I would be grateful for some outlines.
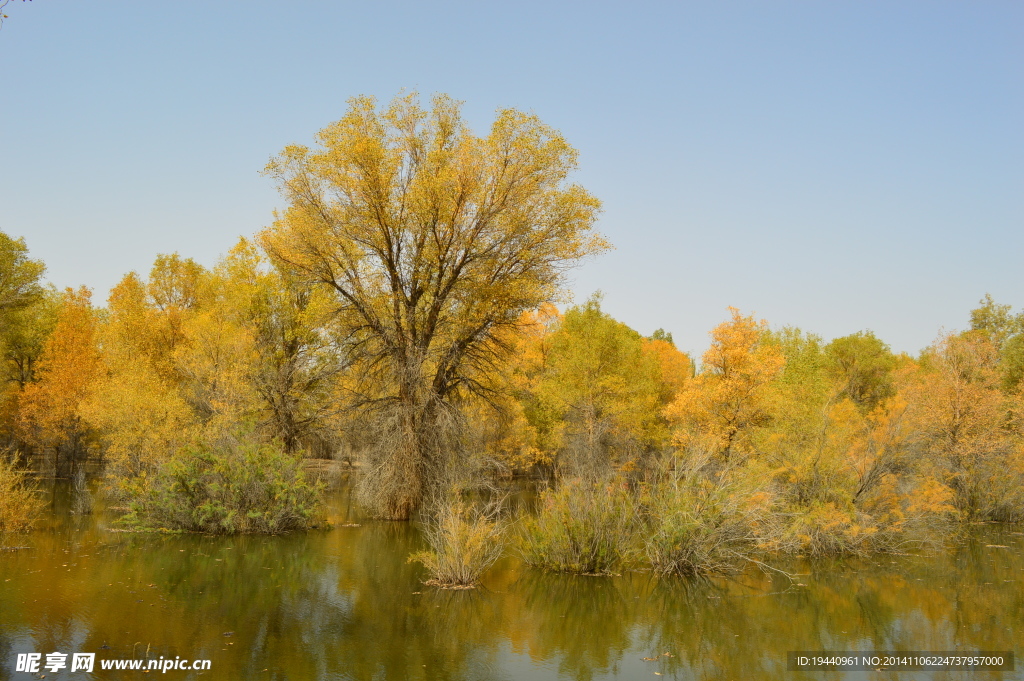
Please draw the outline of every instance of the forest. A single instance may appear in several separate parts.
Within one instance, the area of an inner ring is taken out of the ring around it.
[[[239,242],[211,268],[178,253],[156,256],[149,273],[128,272],[102,302],[86,287],[59,291],[44,284],[45,264],[31,256],[31,239],[0,233],[0,541],[31,528],[42,509],[33,479],[75,477],[87,462],[102,464],[103,491],[121,511],[120,526],[129,531],[274,534],[323,527],[325,483],[308,463],[331,458],[353,470],[359,504],[376,518],[419,523],[430,548],[413,554],[439,586],[471,586],[505,552],[514,551],[531,567],[584,574],[608,574],[634,568],[681,575],[730,572],[781,554],[824,556],[901,552],[953,543],[970,523],[1024,521],[1024,314],[986,295],[965,317],[967,331],[944,333],[916,356],[898,354],[869,330],[830,340],[729,308],[700,358],[681,352],[664,329],[645,337],[602,311],[600,294],[572,305],[564,289],[568,269],[611,247],[595,229],[601,202],[569,179],[577,151],[533,114],[504,109],[484,137],[470,132],[455,101],[439,95],[426,108],[411,94],[381,105],[369,97],[354,98],[343,118],[318,133],[315,147],[288,146],[265,167],[286,201],[267,228]],[[533,480],[541,491],[534,506],[513,505],[504,490],[517,479]]]

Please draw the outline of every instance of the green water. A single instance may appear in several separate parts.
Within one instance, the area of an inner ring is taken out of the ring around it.
[[[981,526],[960,545],[938,554],[835,561],[778,561],[773,564],[797,575],[795,581],[756,569],[729,579],[660,579],[642,572],[607,578],[546,574],[507,558],[488,573],[481,589],[443,592],[423,585],[423,569],[405,559],[423,545],[416,529],[408,524],[367,521],[356,516],[345,485],[331,492],[334,529],[279,537],[164,536],[110,532],[112,515],[96,496],[92,515],[79,514],[88,501],[62,483],[50,482],[51,510],[37,532],[7,541],[26,548],[0,552],[0,679],[40,678],[14,669],[18,653],[96,652],[94,673],[43,672],[47,679],[240,679],[270,680],[357,679],[656,679],[712,679],[1021,678],[1020,672],[786,672],[787,650],[998,650],[1020,652],[1024,641],[1024,538],[1021,527]],[[101,659],[161,658],[211,659],[210,671],[137,672],[100,670]]]

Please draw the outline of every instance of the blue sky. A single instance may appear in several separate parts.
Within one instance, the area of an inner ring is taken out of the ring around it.
[[[680,348],[700,353],[730,304],[779,326],[789,323],[829,338],[871,328],[898,351],[917,352],[945,329],[964,328],[968,312],[986,292],[1018,309],[1024,305],[1024,5],[1019,2],[614,2],[246,2],[182,3],[13,1],[0,34],[0,173],[0,230],[24,238],[56,286],[90,285],[101,300],[126,271],[147,272],[156,254],[176,251],[210,265],[236,241],[268,224],[280,198],[260,170],[286,143],[311,141],[314,133],[343,114],[349,96],[369,93],[387,101],[403,88],[464,99],[466,118],[483,133],[499,106],[533,110],[581,151],[576,180],[605,202],[600,227],[617,248],[574,271],[572,285],[579,302],[601,288],[606,311],[646,335],[661,326],[673,333]]]

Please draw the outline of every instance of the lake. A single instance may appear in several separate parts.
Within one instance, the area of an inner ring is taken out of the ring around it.
[[[333,529],[271,537],[138,534],[112,531],[114,517],[95,490],[76,493],[66,481],[43,481],[52,504],[36,532],[7,539],[22,549],[0,551],[0,679],[39,678],[39,674],[15,671],[19,653],[68,653],[68,669],[39,672],[47,679],[143,679],[154,673],[168,679],[325,680],[449,679],[453,680],[744,679],[917,679],[1020,678],[1020,672],[787,672],[787,651],[1020,651],[1024,645],[1024,535],[1020,526],[972,526],[963,541],[940,553],[835,560],[769,559],[771,565],[792,574],[793,578],[753,565],[743,574],[709,579],[665,578],[639,572],[613,577],[564,576],[530,569],[510,555],[490,570],[478,590],[448,591],[424,586],[425,571],[406,557],[424,546],[415,525],[360,518],[346,483],[329,492]],[[210,660],[209,671],[134,672],[100,669],[102,660]],[[70,671],[71,652],[96,653],[94,672]]]

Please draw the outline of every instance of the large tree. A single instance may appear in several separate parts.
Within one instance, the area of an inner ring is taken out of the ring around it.
[[[522,313],[556,297],[566,268],[608,246],[592,229],[600,203],[582,188],[565,182],[578,156],[560,134],[532,115],[509,109],[501,110],[486,137],[475,136],[461,119],[459,103],[440,94],[426,111],[411,94],[380,108],[372,97],[353,98],[346,116],[318,133],[319,149],[290,145],[267,166],[290,204],[261,236],[261,243],[278,265],[333,292],[341,328],[345,328],[353,366],[352,390],[365,414],[373,414],[379,442],[363,484],[364,497],[385,517],[406,518],[450,466],[458,445],[451,437],[461,400],[469,395],[488,396],[490,373],[506,354]]]

